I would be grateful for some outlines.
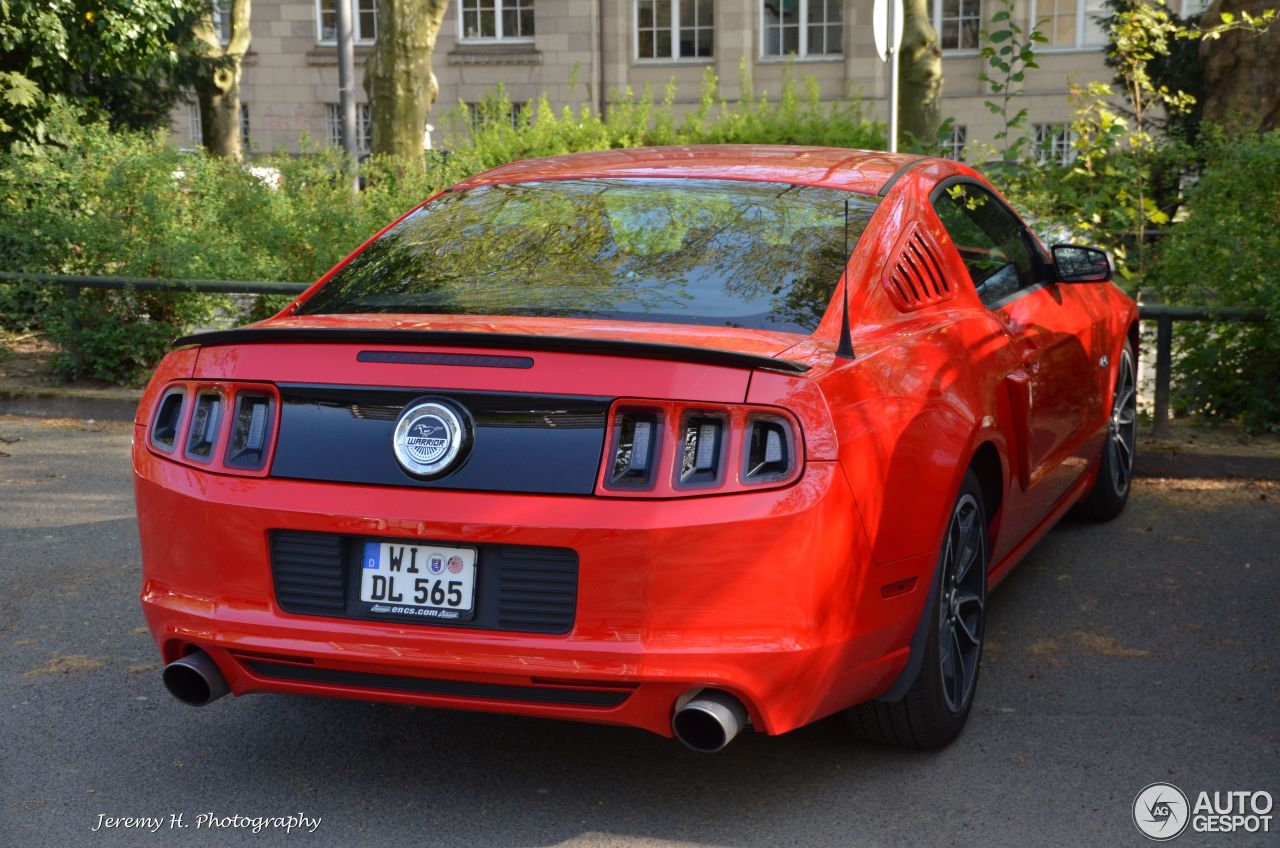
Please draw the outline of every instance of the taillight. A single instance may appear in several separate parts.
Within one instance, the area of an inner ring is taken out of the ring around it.
[[[158,405],[152,423],[150,435],[151,444],[156,448],[167,453],[172,453],[176,446],[186,399],[186,390],[182,386],[165,390]]]
[[[254,470],[262,468],[265,459],[268,433],[272,423],[273,402],[269,396],[241,392],[236,395],[236,404],[224,463],[230,467]]]
[[[213,391],[202,391],[197,396],[189,428],[185,453],[188,458],[207,463],[211,460],[222,416],[223,400],[221,395]]]
[[[148,441],[152,449],[179,461],[224,473],[258,475],[266,474],[277,425],[278,394],[274,386],[266,384],[201,381],[185,381],[168,386],[162,394],[153,416]],[[181,451],[175,450],[178,444],[184,445]]]
[[[654,412],[619,410],[614,415],[612,459],[607,485],[611,488],[635,489],[650,489],[654,481],[654,467],[658,457],[659,415]]]
[[[725,463],[727,416],[689,412],[683,416],[681,431],[682,439],[677,484],[684,487],[703,487],[714,486],[721,481]]]
[[[745,405],[698,405],[666,401],[623,400],[615,402],[610,419],[610,435],[596,491],[600,495],[626,495],[634,497],[672,497],[734,492],[787,485],[799,478],[803,453],[799,428],[790,414],[779,409]]]
[[[742,477],[745,482],[762,483],[788,478],[794,465],[794,439],[791,426],[785,419],[774,415],[752,414],[747,419],[746,447],[743,452]]]

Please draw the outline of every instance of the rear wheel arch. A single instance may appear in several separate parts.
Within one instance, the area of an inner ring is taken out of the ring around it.
[[[981,441],[971,453],[969,461],[958,474],[948,503],[947,518],[941,526],[945,529],[948,525],[952,505],[964,487],[970,471],[978,478],[983,516],[988,528],[987,541],[988,556],[994,545],[993,533],[996,511],[1003,502],[1005,464],[995,443],[991,441]],[[934,607],[938,585],[939,564],[936,560],[929,573],[927,584],[930,588],[911,638],[909,658],[906,666],[886,691],[878,697],[877,701],[891,702],[901,700],[919,674],[929,630],[929,613]]]
[[[986,522],[988,526],[989,542],[996,526],[1005,491],[1006,467],[998,449],[993,441],[985,441],[978,445],[968,466],[977,476],[981,491]]]

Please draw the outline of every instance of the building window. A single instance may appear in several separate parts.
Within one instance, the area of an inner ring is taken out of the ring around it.
[[[713,53],[713,0],[635,0],[636,55],[639,60],[674,60],[712,57]]]
[[[247,103],[240,103],[240,134],[242,147],[246,149],[250,147],[250,126],[249,109]]]
[[[942,50],[977,50],[979,46],[979,31],[981,27],[981,0],[934,0],[934,24],[939,36],[939,43]]]
[[[356,135],[357,153],[363,155],[370,152],[372,141],[372,129],[370,108],[368,103],[361,103],[356,105]],[[341,148],[342,144],[342,121],[340,104],[328,103],[325,106],[325,124],[327,141],[330,146]]]
[[[463,41],[528,41],[534,38],[534,0],[461,0],[459,16],[459,39]]]
[[[1074,162],[1076,155],[1074,144],[1077,138],[1076,133],[1066,124],[1035,124],[1034,129],[1034,142],[1037,159],[1040,164],[1050,164],[1069,166]]]
[[[352,3],[354,15],[353,26],[355,40],[360,43],[371,44],[377,39],[377,0],[346,0]],[[316,0],[317,6],[318,42],[322,44],[337,44],[337,20],[335,0]]]
[[[792,56],[803,58],[841,55],[843,39],[843,0],[761,0],[761,53],[765,58]]]
[[[967,142],[967,127],[962,125],[953,125],[950,134],[942,143],[942,155],[946,158],[958,161],[964,161],[964,153]]]
[[[1113,14],[1104,0],[1033,0],[1031,11],[1032,20],[1037,22],[1048,40],[1046,48],[1083,49],[1106,46],[1109,39],[1109,28],[1106,20]]]
[[[468,121],[472,130],[476,129],[485,124],[491,124],[500,121],[503,117],[501,105],[491,100],[476,102],[466,102]],[[510,111],[506,117],[512,128],[518,128],[521,117],[528,105],[526,101],[514,101],[509,103]]]
[[[188,102],[189,113],[188,117],[189,123],[189,130],[193,144],[197,146],[203,144],[203,136],[202,117],[199,102]]]
[[[231,0],[212,0],[212,19],[215,32],[220,43],[224,45],[229,43],[231,36]]]

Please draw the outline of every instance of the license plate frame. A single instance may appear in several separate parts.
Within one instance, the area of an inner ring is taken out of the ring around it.
[[[378,619],[412,620],[428,623],[466,622],[474,619],[479,578],[479,550],[472,546],[383,539],[361,539],[360,544],[360,559],[354,597],[365,614]]]

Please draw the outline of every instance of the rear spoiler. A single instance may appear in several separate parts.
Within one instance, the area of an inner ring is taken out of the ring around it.
[[[417,345],[579,353],[673,361],[745,369],[760,369],[791,373],[804,373],[810,366],[760,355],[690,346],[591,338],[427,330],[327,328],[266,328],[244,328],[191,334],[174,340],[173,347],[281,343],[402,345]]]

